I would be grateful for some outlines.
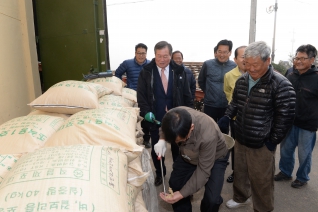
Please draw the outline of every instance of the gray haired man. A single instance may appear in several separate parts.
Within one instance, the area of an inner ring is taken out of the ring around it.
[[[230,120],[236,115],[235,126],[235,131],[236,141],[234,158],[235,162],[234,169],[235,175],[233,187],[234,192],[233,199],[229,200],[226,204],[228,208],[236,208],[247,204],[251,202],[250,197],[252,195],[254,211],[274,211],[274,184],[275,158],[274,158],[276,147],[283,139],[292,125],[295,112],[295,92],[290,82],[282,75],[274,71],[270,63],[270,55],[271,49],[264,41],[251,43],[245,50],[244,55],[246,73],[236,81],[233,98],[226,111],[225,116],[220,119],[218,123],[221,130],[229,127]]]

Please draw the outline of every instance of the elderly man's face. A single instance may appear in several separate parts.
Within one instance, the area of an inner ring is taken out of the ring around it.
[[[235,63],[238,65],[239,70],[245,72],[245,67],[244,54],[245,48],[240,48],[239,50],[238,48],[237,54],[238,52],[237,57],[238,58],[234,58]]]
[[[164,49],[159,49],[155,50],[155,61],[157,66],[161,68],[164,68],[168,66],[170,62],[171,58],[170,51],[169,53],[169,48],[167,47],[162,48]]]
[[[270,64],[270,58],[266,58],[268,59],[264,62],[259,56],[254,58],[253,57],[249,57],[244,59],[245,63],[245,69],[249,74],[252,78],[254,80],[256,80],[260,78],[267,72],[269,64]]]

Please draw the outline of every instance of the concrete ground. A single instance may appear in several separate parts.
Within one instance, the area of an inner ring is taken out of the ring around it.
[[[275,182],[275,202],[274,211],[281,212],[318,212],[318,149],[317,144],[313,152],[312,165],[312,169],[310,175],[311,180],[309,181],[307,185],[300,189],[295,189],[290,186],[291,182]],[[225,204],[228,200],[232,199],[233,192],[232,187],[232,183],[227,183],[226,178],[232,173],[231,164],[226,169],[224,182],[223,189],[221,194],[223,198],[224,202],[220,207],[220,212],[228,212],[232,211],[239,212],[252,212],[253,210],[252,203],[251,205],[235,209],[228,209]],[[167,148],[166,158],[167,174],[165,178],[165,182],[166,188],[169,188],[168,182],[172,168],[172,159],[171,152],[169,144]],[[193,212],[200,212],[200,202],[203,196],[204,188],[195,194],[192,202]],[[173,212],[171,205],[161,200],[158,194],[159,211],[162,212]],[[279,145],[276,152],[276,170],[275,174],[279,172],[278,164],[280,156]],[[157,193],[162,192],[163,190],[163,186],[159,186],[157,189]],[[298,169],[298,158],[296,153],[296,159],[295,168]],[[294,169],[293,178],[296,172]]]

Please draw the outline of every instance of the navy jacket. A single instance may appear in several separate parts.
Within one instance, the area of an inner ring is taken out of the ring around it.
[[[154,78],[155,76],[154,72],[158,72],[158,71],[154,58],[150,63],[145,66],[140,73],[138,80],[137,93],[137,101],[140,108],[140,114],[143,118],[148,112],[153,112],[156,117],[157,113],[154,105],[158,102],[155,98],[154,91],[154,86],[156,86],[156,89],[163,89],[163,86],[161,82],[157,84],[153,83],[155,82]],[[183,106],[193,107],[193,101],[188,82],[186,74],[184,71],[184,67],[176,64],[175,62],[171,60],[169,65],[170,71],[169,76],[169,80],[168,84],[172,83],[172,107]],[[165,107],[164,105],[161,106]],[[169,85],[168,88],[169,91]]]
[[[150,62],[150,61],[146,59],[142,65],[138,64],[135,58],[127,60],[126,60],[122,62],[115,72],[115,76],[122,80],[122,74],[126,73],[127,79],[127,88],[130,88],[136,90],[137,88],[137,86],[139,74],[141,70],[144,66]]]
[[[196,85],[196,81],[194,76],[191,70],[190,69],[185,67],[184,71],[186,72],[187,78],[189,83],[190,89],[192,96],[193,99],[195,99]]]

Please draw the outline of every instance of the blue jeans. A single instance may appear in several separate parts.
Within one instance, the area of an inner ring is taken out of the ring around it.
[[[295,150],[298,145],[299,167],[296,174],[297,180],[302,182],[306,182],[310,180],[309,176],[308,176],[311,170],[312,158],[312,152],[315,145],[316,139],[316,132],[305,130],[293,125],[291,129],[285,138],[280,145],[280,154],[281,156],[279,164],[280,171],[291,178],[295,163]]]

